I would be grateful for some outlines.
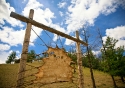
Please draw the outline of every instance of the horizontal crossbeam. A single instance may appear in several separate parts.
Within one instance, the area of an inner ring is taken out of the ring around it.
[[[79,39],[77,39],[64,33],[54,29],[55,28],[51,28],[34,20],[28,18],[18,14],[14,12],[11,12],[10,16],[21,21],[28,23],[30,23],[35,26],[43,29],[56,34],[61,36],[67,38],[76,42],[78,42],[86,46],[88,46],[88,44],[84,42]]]

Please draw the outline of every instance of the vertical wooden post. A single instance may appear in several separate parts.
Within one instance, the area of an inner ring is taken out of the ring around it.
[[[82,64],[81,51],[80,47],[80,43],[78,42],[76,42],[77,54],[77,61],[78,69],[78,73],[79,77],[78,75],[79,81],[78,79],[79,87],[80,88],[84,88],[84,82],[83,77]],[[79,41],[79,34],[77,30],[76,33],[76,37]]]
[[[22,86],[24,83],[24,78],[26,66],[27,56],[28,52],[28,48],[30,39],[31,29],[32,24],[31,23],[27,23],[27,27],[25,33],[25,38],[24,39],[22,52],[20,61],[19,74],[18,72],[17,84],[16,88],[22,88]],[[31,9],[29,15],[29,19],[31,19],[32,21],[33,17],[34,11],[35,10]]]

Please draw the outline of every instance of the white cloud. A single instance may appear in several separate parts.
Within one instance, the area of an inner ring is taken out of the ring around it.
[[[76,42],[68,39],[66,37],[65,45],[75,45]],[[79,39],[82,40],[82,39],[79,35]],[[75,36],[71,36],[75,38],[76,38],[76,34]]]
[[[119,47],[120,46],[125,46],[125,40],[119,40],[116,45],[115,48]]]
[[[65,2],[60,2],[58,5],[59,8],[64,8],[65,7],[67,3]]]
[[[121,39],[125,37],[125,26],[116,26],[118,27],[107,29],[106,30],[106,35],[112,37],[116,39]]]
[[[65,33],[66,32],[64,28],[63,28],[57,24],[51,24],[50,26],[55,29],[61,32]],[[58,37],[56,34],[54,34],[53,41],[56,41]],[[60,38],[62,38],[61,36]]]
[[[34,9],[34,15],[33,19],[36,20],[36,21],[48,26],[52,26],[51,27],[56,29],[62,32],[65,32],[65,30],[57,24],[53,24],[52,22],[52,18],[55,18],[54,13],[48,8],[43,8],[43,5],[37,1],[35,0],[29,0],[29,1],[26,6],[22,12],[23,15],[27,17],[28,17],[30,9]],[[18,44],[22,44],[23,42],[25,31],[24,29],[16,30],[15,30],[12,28],[6,27],[2,27],[2,30],[0,30],[0,35],[1,33],[0,37],[1,41],[10,45],[11,46],[17,46]],[[37,39],[37,35],[32,31],[31,32],[31,36],[30,41],[33,42]],[[40,35],[42,31],[42,29],[41,28],[33,27],[35,26],[32,27],[38,35]],[[56,41],[57,38],[55,36],[54,39],[55,37],[54,41]],[[33,45],[33,43],[29,43],[32,45]],[[7,4],[9,4],[8,2]]]
[[[56,34],[54,34],[53,41],[57,41],[58,37]]]
[[[19,21],[11,17],[10,16],[11,11],[15,12],[15,9],[13,7],[12,8],[8,2],[7,4],[5,0],[1,0],[0,3],[0,23],[4,25],[5,23],[5,21],[3,20],[5,20],[13,26],[18,26],[23,27],[23,24]]]
[[[65,33],[66,32],[65,29],[60,26],[58,25],[60,24],[53,24],[49,25],[53,28],[54,28],[59,31]]]
[[[42,4],[35,0],[29,0],[29,1],[23,11],[22,10],[23,15],[28,17],[30,9],[34,9],[34,15],[33,19],[36,20],[36,21],[46,25],[49,26],[52,22],[51,18],[55,18],[54,15],[54,13],[49,10],[51,9],[47,8],[45,9],[41,8],[44,6]]]
[[[125,31],[125,26],[116,26],[118,27],[107,29],[106,30],[106,36],[103,37],[103,41],[105,42],[107,37],[108,36],[118,40],[117,45],[116,43],[116,47],[122,46],[125,45],[125,33],[124,35]]]
[[[44,6],[35,0],[29,0],[29,1],[23,11],[22,10],[23,15],[27,16],[28,17],[30,9],[37,9],[41,7],[42,7]]]
[[[72,0],[71,3],[71,4],[68,8],[68,15],[66,20],[66,24],[68,24],[67,29],[69,34],[71,31],[75,31],[81,28],[86,25],[94,25],[94,22],[97,17],[101,14],[103,14],[107,15],[111,13],[116,11],[116,9],[120,3],[119,4],[119,0]]]
[[[4,62],[7,60],[7,56],[8,57],[10,53],[5,51],[0,51],[0,64],[6,63]]]
[[[52,20],[50,19],[55,18],[54,15],[54,13],[49,10],[51,9],[47,8],[45,10],[38,8],[40,9],[34,9],[35,13],[34,14],[34,19],[39,22],[45,25],[50,26],[48,25],[52,24]]]
[[[125,8],[125,0],[119,0],[119,4],[121,4],[124,10]]]
[[[11,46],[17,46],[18,44],[22,45],[24,40],[25,31],[26,29],[15,30],[12,28],[10,28],[6,26],[1,28],[3,29],[1,30],[0,31],[1,36],[0,34],[0,40],[5,43],[9,44]],[[32,31],[31,30],[30,42],[34,42],[37,38],[37,35]],[[35,27],[33,27],[33,28],[38,35],[40,35],[40,33],[42,30],[42,29]],[[35,45],[32,43],[30,43],[30,45]]]
[[[62,17],[64,15],[63,12],[59,11],[60,16]]]
[[[41,23],[47,26],[51,26],[49,25],[53,24],[51,19],[54,18],[55,18],[54,13],[48,8],[43,9],[43,5],[37,1],[35,0],[29,0],[29,1],[26,6],[22,12],[23,15],[28,17],[30,9],[34,9],[34,15],[33,19],[36,21]],[[41,34],[42,30],[42,29],[37,27],[33,27],[34,31],[39,35]],[[37,40],[37,38],[36,34],[32,31],[31,32],[31,37],[30,41],[33,42],[36,38]]]
[[[22,30],[14,30],[13,28],[5,27],[7,26],[3,27],[2,26],[2,30],[0,30],[0,40],[5,43],[9,44],[11,46],[17,46],[18,44],[22,44],[23,42],[25,31],[25,30],[20,29]]]
[[[54,13],[50,11],[51,10],[47,8],[43,10],[44,9],[40,8],[44,6],[35,0],[29,0],[29,1],[26,6],[22,12],[25,16],[28,16],[29,12],[30,9],[34,9],[34,18],[35,20],[48,26],[51,24],[52,24],[52,22],[51,18],[54,18]],[[2,30],[0,30],[0,40],[5,43],[9,44],[11,46],[18,46],[16,45],[20,44],[22,45],[24,38],[25,30],[23,29],[18,30],[11,28],[10,28],[6,26],[3,27],[2,25],[1,28],[2,26]],[[34,31],[31,31],[31,36],[30,41],[33,42],[37,39],[37,35],[32,32]],[[42,29],[35,27],[32,28],[36,31],[36,32],[39,36],[40,35],[42,31]],[[4,0],[2,0],[2,3],[5,3],[1,5],[5,5],[6,9],[8,4],[9,7],[10,6],[8,2],[7,4]],[[5,17],[2,18],[6,18],[8,16],[5,16]],[[3,13],[2,16],[4,16],[4,15]],[[34,44],[29,43],[32,45]],[[13,22],[11,19],[12,23],[13,23]],[[0,21],[1,23],[1,18]],[[3,8],[5,7],[1,7]],[[0,10],[1,11],[1,8]],[[3,10],[5,9],[2,9]],[[17,23],[18,25],[18,22]],[[58,26],[57,27],[58,29]]]
[[[98,57],[100,55],[98,54],[102,54],[101,53],[100,49],[99,51],[96,51],[92,50],[92,53]]]
[[[32,27],[35,32],[38,34],[36,35],[31,29],[31,31],[30,42],[34,42],[37,38],[38,36],[37,35],[40,35],[42,30],[42,29],[39,28],[34,26]],[[35,44],[31,43],[29,44],[33,45]]]
[[[3,51],[11,49],[9,48],[11,47],[7,44],[0,44],[0,51]]]
[[[75,42],[66,38],[65,45],[75,45]]]
[[[13,51],[11,50],[9,51],[0,51],[0,64],[5,64],[8,57]],[[20,52],[18,51],[16,51],[16,59],[19,59],[20,57]]]

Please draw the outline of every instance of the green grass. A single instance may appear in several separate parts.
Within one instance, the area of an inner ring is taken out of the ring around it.
[[[16,85],[16,81],[18,72],[19,64],[0,64],[0,88],[10,88],[15,85]],[[113,88],[113,83],[111,78],[110,75],[109,75],[106,73],[100,71],[94,70],[93,73],[94,71],[94,75],[97,88]],[[39,84],[31,85],[28,87],[26,88],[37,88],[39,87],[35,87],[38,85],[42,86],[40,88],[77,88],[76,85],[70,82],[58,82],[60,83],[55,83],[44,85]],[[89,68],[83,68],[84,78],[84,87],[87,88],[92,88],[92,84],[91,79]],[[120,78],[119,77],[115,77],[116,83],[119,88],[125,88],[125,84],[121,82]],[[36,69],[32,69],[32,70],[26,72],[26,75],[29,75],[37,72],[37,70]],[[37,67],[41,65],[43,63],[39,63],[35,62],[36,63],[27,63],[29,64]],[[31,82],[28,80],[35,79],[35,77],[30,77],[25,79],[25,80],[27,80],[27,83]],[[75,77],[74,81],[77,85],[77,78],[76,80],[77,74],[74,75]],[[29,66],[27,66],[27,69],[31,69],[31,67]]]

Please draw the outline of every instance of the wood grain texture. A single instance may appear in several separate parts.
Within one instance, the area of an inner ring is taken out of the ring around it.
[[[89,45],[83,41],[82,41],[79,39],[77,39],[64,33],[54,29],[55,28],[51,28],[41,23],[37,22],[36,21],[31,19],[18,14],[14,12],[11,12],[10,16],[16,19],[23,21],[23,22],[30,23],[35,26],[48,31],[54,33],[63,37],[67,38],[76,42],[78,42],[86,46]]]

